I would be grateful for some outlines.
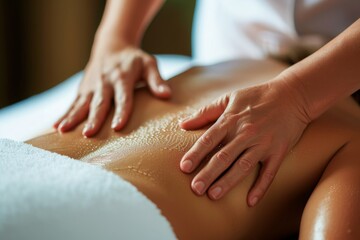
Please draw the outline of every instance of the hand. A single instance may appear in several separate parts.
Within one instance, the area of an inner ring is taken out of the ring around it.
[[[220,143],[223,147],[214,154],[208,163],[198,173],[194,178],[191,185],[194,192],[201,196],[207,191],[209,197],[215,200],[221,198],[248,175],[259,162],[261,166],[260,173],[247,198],[248,206],[254,206],[263,197],[273,180],[285,155],[295,145],[310,121],[301,104],[295,96],[299,94],[283,81],[273,81],[246,89],[234,91],[221,97],[211,104],[204,107],[191,117],[179,124],[182,128],[188,130],[197,129],[216,121],[197,141],[183,157],[180,163],[181,170],[186,173],[190,173],[194,171],[208,154],[214,151]],[[219,180],[218,177],[225,172]]]
[[[132,111],[133,95],[134,89],[138,81],[144,80],[147,84],[154,96],[161,98],[169,98],[171,94],[171,90],[164,80],[160,76],[155,58],[139,49],[131,46],[127,46],[117,50],[108,52],[90,61],[85,70],[85,74],[79,88],[77,97],[66,114],[55,123],[54,127],[63,132],[69,131],[87,118],[87,122],[83,130],[84,137],[90,137],[98,132],[105,120],[110,108],[113,98],[115,103],[115,112],[113,118],[111,127],[115,130],[119,130],[123,128],[127,122]]]

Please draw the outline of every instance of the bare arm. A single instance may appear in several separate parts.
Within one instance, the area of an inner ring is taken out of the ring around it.
[[[337,101],[341,98],[350,95],[360,88],[360,20],[357,21],[322,48],[307,58],[284,71],[281,75],[285,76],[286,81],[297,94],[302,99],[298,101],[303,103],[304,114],[307,116],[309,121],[315,119],[328,109]]]
[[[102,20],[96,34],[95,42],[95,46],[99,43],[100,47],[103,43],[116,45],[121,44],[130,44],[139,47],[143,34],[149,24],[164,2],[163,0],[109,0],[107,3]]]
[[[87,118],[87,123],[83,130],[84,137],[90,137],[94,135],[99,131],[105,120],[110,108],[112,101],[114,101],[116,108],[113,118],[112,128],[117,131],[122,129],[126,124],[132,112],[133,98],[133,92],[137,82],[144,80],[147,84],[154,96],[161,98],[169,98],[171,94],[171,90],[161,77],[154,57],[141,50],[139,46],[144,32],[152,19],[162,4],[164,0],[108,0],[103,17],[96,34],[90,58],[85,70],[85,74],[78,91],[78,95],[66,114],[55,123],[54,127],[63,132],[69,131],[78,125]]]
[[[360,19],[332,41],[312,55],[284,71],[269,82],[248,88],[236,90],[225,95],[201,109],[195,114],[182,122],[181,127],[188,130],[198,129],[210,123],[214,123],[183,157],[180,166],[181,170],[187,173],[194,172],[207,154],[213,151],[220,142],[225,146],[215,154],[207,165],[202,168],[193,179],[192,187],[196,194],[202,195],[207,192],[212,199],[218,199],[222,197],[246,177],[251,169],[261,162],[262,167],[257,180],[248,195],[248,206],[254,206],[264,195],[274,178],[286,153],[297,143],[308,124],[323,113],[343,97],[348,96],[360,88]],[[226,171],[226,175],[221,175]]]

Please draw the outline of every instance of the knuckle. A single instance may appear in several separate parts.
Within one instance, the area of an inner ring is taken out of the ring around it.
[[[246,173],[247,173],[252,169],[253,165],[252,161],[247,158],[240,158],[239,162],[238,166],[239,165],[240,170]]]
[[[239,92],[237,91],[233,91],[229,94],[229,98],[234,99],[238,99],[239,97]]]
[[[82,95],[82,96],[79,97],[76,102],[77,104],[82,105],[87,102],[87,97]]]
[[[233,119],[235,115],[236,114],[234,114],[231,112],[227,112],[223,114],[223,118],[229,120]]]
[[[199,142],[202,146],[209,147],[211,147],[213,143],[213,142],[210,136],[206,135],[202,135],[204,136],[200,137]]]
[[[95,98],[94,99],[92,103],[92,108],[97,109],[97,110],[103,107],[106,103],[106,99],[102,96],[99,96]]]
[[[129,72],[125,70],[119,70],[118,75],[118,79],[121,80],[127,79],[129,76]]]
[[[200,109],[193,115],[197,116],[201,116],[205,115],[207,111],[207,107],[204,107]]]
[[[104,103],[105,102],[103,97],[100,97],[96,99],[95,102],[95,107],[101,107]]]
[[[220,120],[220,122],[222,125],[231,124],[237,121],[237,115],[231,112],[227,112],[223,114]]]
[[[99,89],[103,88],[105,86],[109,79],[110,78],[114,75],[114,71],[111,71],[111,72],[104,76],[105,77],[100,77],[98,81],[96,83],[96,87]]]
[[[79,99],[76,104],[76,108],[80,108],[85,107],[88,103],[88,99],[85,97],[83,97]]]
[[[231,163],[231,158],[229,153],[223,150],[220,150],[217,154],[216,156],[218,160],[219,161],[223,164],[226,165],[230,165]]]
[[[220,102],[219,103],[221,107],[222,105],[224,109],[225,111],[225,109],[228,104],[230,100],[230,96],[231,95],[228,94],[224,95],[224,96],[220,98]]]
[[[209,170],[207,170],[203,172],[201,178],[202,179],[203,179],[206,186],[210,185],[216,177],[213,171]]]
[[[127,94],[123,94],[119,96],[118,99],[118,100],[121,105],[126,105],[130,103],[131,101],[131,97]]]
[[[266,183],[271,183],[273,180],[275,176],[275,172],[271,171],[265,171],[264,174],[264,179]]]
[[[78,114],[78,111],[76,110],[74,110],[68,114],[66,118],[68,122],[69,121],[70,122],[74,120],[74,117],[75,119]]]
[[[144,62],[145,62],[146,65],[151,66],[156,66],[157,62],[156,58],[153,56],[150,55],[146,57]]]
[[[243,131],[247,134],[250,135],[257,135],[258,131],[258,127],[255,124],[251,123],[244,123],[242,126]]]
[[[102,70],[100,74],[100,79],[103,80],[107,78],[109,73],[109,70]]]

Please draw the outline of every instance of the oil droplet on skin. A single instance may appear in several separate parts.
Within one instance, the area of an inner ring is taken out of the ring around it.
[[[184,153],[191,147],[200,136],[202,132],[190,131],[181,131],[178,122],[179,118],[194,112],[194,108],[187,108],[184,112],[168,113],[160,117],[148,120],[139,127],[125,136],[119,137],[115,135],[109,138],[107,142],[97,149],[81,159],[83,161],[98,165],[108,170],[120,173],[121,171],[125,171],[129,174],[134,176],[139,175],[143,176],[152,181],[162,179],[162,173],[150,171],[146,166],[145,162],[152,158],[151,156],[157,152],[161,152],[161,154],[167,154],[173,151]],[[165,160],[173,160],[170,157]]]
[[[155,182],[155,179],[152,173],[152,171],[148,170],[147,171],[141,170],[137,167],[133,166],[126,166],[128,167],[117,168],[113,168],[107,169],[116,172],[127,171],[134,172],[132,173],[140,174],[144,176],[150,180],[154,182]]]
[[[165,154],[175,151],[178,153],[183,154],[194,144],[204,131],[182,131],[179,125],[178,120],[183,118],[195,112],[199,106],[184,106],[181,112],[178,107],[172,113],[171,111],[148,120],[143,123],[137,128],[126,135],[120,137],[116,135],[109,137],[105,144],[99,147],[86,156],[82,157],[82,161],[102,166],[108,170],[113,171],[126,171],[132,175],[139,174],[154,179],[161,179],[161,172],[157,173],[151,171],[145,167],[145,162],[152,158],[151,156],[158,153]],[[165,160],[172,160],[171,156]],[[128,165],[126,168],[118,166]]]
[[[199,135],[192,132],[182,131],[178,124],[178,120],[181,116],[185,116],[194,111],[194,108],[187,108],[185,111],[165,114],[159,118],[148,120],[138,128],[126,136],[120,137],[112,137],[104,146],[97,149],[83,158],[84,161],[90,161],[93,157],[100,158],[98,157],[112,154],[116,154],[116,159],[122,159],[131,154],[138,149],[142,148],[145,146],[153,147],[154,146],[164,146],[162,150],[175,150],[183,152],[190,148],[192,144],[196,141]],[[122,151],[117,151],[118,146],[121,146]]]

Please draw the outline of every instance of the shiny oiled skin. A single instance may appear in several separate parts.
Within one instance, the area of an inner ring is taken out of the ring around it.
[[[317,229],[313,228],[321,220],[322,212],[316,210],[318,205],[323,203],[324,199],[329,199],[327,188],[343,181],[360,181],[351,175],[335,174],[342,165],[341,158],[342,154],[346,156],[347,165],[360,172],[359,156],[360,152],[359,146],[360,126],[360,108],[349,98],[340,102],[308,127],[299,142],[286,157],[273,183],[265,197],[255,208],[249,208],[246,204],[246,196],[258,172],[259,167],[220,201],[212,201],[206,196],[198,197],[191,191],[190,182],[195,173],[187,175],[180,171],[179,162],[182,156],[206,129],[186,132],[178,128],[178,120],[226,92],[239,88],[243,88],[269,80],[281,72],[286,66],[269,60],[259,61],[240,60],[207,67],[195,67],[170,80],[170,84],[175,93],[170,101],[162,101],[153,97],[144,89],[138,90],[135,95],[134,110],[129,123],[125,129],[117,133],[110,128],[112,114],[110,114],[104,127],[94,138],[84,139],[81,134],[82,124],[71,132],[62,135],[55,132],[27,141],[34,146],[72,157],[81,161],[100,165],[131,182],[157,205],[170,222],[179,239],[278,239],[298,232],[301,224],[300,239],[312,239]],[[360,201],[360,195],[351,195],[338,199],[334,202],[328,201],[331,205],[326,212],[330,219],[321,231],[330,234],[332,224],[337,224],[337,209],[342,208],[340,212],[350,223],[346,228],[360,220],[356,217],[344,215],[343,201]],[[353,229],[347,235],[350,239],[360,233]],[[354,184],[354,188],[360,190],[360,186]],[[358,206],[351,211],[360,211]],[[324,181],[322,174],[327,175]],[[330,166],[332,172],[327,171]]]

